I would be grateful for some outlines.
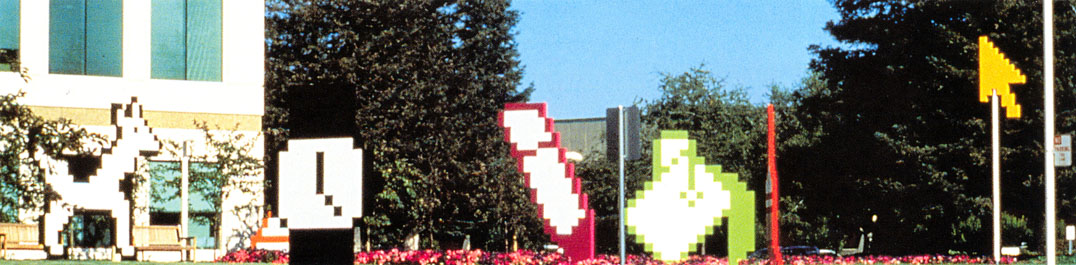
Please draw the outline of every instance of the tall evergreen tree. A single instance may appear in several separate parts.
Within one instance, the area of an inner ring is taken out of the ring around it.
[[[991,218],[990,137],[989,105],[978,102],[977,37],[987,34],[1029,78],[1027,84],[1014,86],[1018,104],[1023,105],[1023,118],[1002,121],[1002,210],[1016,220],[1023,215],[1040,238],[1043,208],[1042,76],[1041,3],[1025,2],[836,0],[834,4],[842,18],[828,24],[826,28],[842,45],[835,47],[812,47],[818,56],[811,68],[820,73],[825,85],[799,91],[802,102],[797,114],[805,127],[820,133],[817,144],[789,150],[782,155],[781,172],[803,186],[788,193],[804,199],[813,217],[831,217],[833,231],[844,236],[844,246],[855,244],[862,233],[873,233],[873,250],[892,254],[915,253],[945,253],[951,250],[984,254],[989,254]],[[1076,55],[1076,37],[1070,29],[1076,28],[1073,1],[1055,5],[1055,25],[1057,29],[1056,76],[1059,132],[1072,131],[1076,118],[1069,115],[1076,106]],[[1071,199],[1062,201],[1059,218],[1076,218]],[[1070,169],[1059,169],[1062,183],[1074,183]],[[1014,245],[1035,238],[1006,238],[1005,245]],[[1060,197],[1073,198],[1073,188],[1062,188]]]
[[[403,1],[334,1],[278,0],[269,2],[267,25],[268,60],[266,125],[270,154],[278,151],[284,138],[331,136],[353,136],[365,151],[365,226],[375,248],[396,247],[408,236],[420,236],[423,247],[438,247],[437,242],[461,240],[469,234],[473,245],[487,249],[505,249],[516,236],[524,246],[546,242],[521,177],[517,172],[495,118],[506,102],[525,101],[531,89],[517,90],[522,75],[512,31],[519,13],[510,9],[507,1],[443,1],[429,0]]]

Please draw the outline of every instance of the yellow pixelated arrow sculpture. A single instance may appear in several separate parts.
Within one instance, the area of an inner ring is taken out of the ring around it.
[[[1021,106],[1015,102],[1015,94],[1010,91],[1010,84],[1025,84],[1026,78],[1016,66],[1010,62],[986,36],[980,36],[978,41],[979,49],[979,100],[984,103],[988,102],[995,89],[1000,99],[1000,105],[1006,108],[1006,117],[1011,118],[1019,118],[1021,114]]]

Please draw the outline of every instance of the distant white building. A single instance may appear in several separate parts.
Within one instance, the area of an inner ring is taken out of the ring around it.
[[[28,94],[20,102],[29,106],[38,115],[48,118],[66,118],[89,130],[107,136],[111,142],[138,136],[140,140],[132,140],[130,150],[156,145],[152,140],[181,142],[188,141],[194,155],[206,153],[203,134],[194,126],[194,120],[227,129],[237,128],[242,134],[258,142],[254,157],[262,157],[261,120],[264,110],[264,19],[265,5],[263,1],[219,0],[0,0],[0,49],[14,52],[33,80],[26,84],[8,61],[0,61],[0,92],[9,93],[21,88]],[[223,215],[220,224],[191,223],[185,232],[198,238],[198,259],[211,259],[229,249],[246,246],[262,215],[263,193],[260,189],[222,198],[221,213],[206,212],[205,201],[200,194],[191,194],[191,215]],[[118,147],[106,145],[94,158],[82,158],[71,167],[64,161],[56,161],[57,175],[48,177],[50,182],[69,183],[59,192],[80,193],[66,198],[91,197],[109,192],[87,187],[118,187],[118,183],[105,180],[123,179],[125,170],[157,165],[178,164],[181,158],[165,152],[130,151],[132,158],[109,152]],[[69,207],[42,218],[43,212],[19,213],[23,223],[53,222],[61,218],[60,225],[45,225],[43,243],[52,255],[68,254],[68,258],[99,258],[112,249],[82,245],[77,234],[73,241],[56,228],[86,226],[94,219],[123,212],[114,206],[93,206],[101,203],[85,201],[66,201]],[[113,226],[169,225],[180,224],[179,200],[151,201],[149,184],[126,192],[130,197],[129,220],[113,220]],[[113,230],[117,238],[108,239],[125,256],[131,255],[130,240],[121,233],[130,227],[118,227]],[[180,176],[178,172],[151,176],[150,183],[156,183]],[[113,111],[127,112],[119,118],[146,123],[124,126],[112,115]],[[237,212],[239,205],[256,205]],[[75,168],[95,165],[88,171]],[[260,182],[264,176],[248,176]],[[179,192],[164,189],[157,192]]]

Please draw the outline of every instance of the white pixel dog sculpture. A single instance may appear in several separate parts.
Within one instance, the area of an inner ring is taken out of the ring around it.
[[[116,130],[115,140],[102,151],[100,168],[84,182],[78,180],[64,167],[56,167],[56,174],[46,175],[45,180],[62,199],[50,202],[43,216],[45,245],[49,248],[50,255],[63,255],[63,246],[60,236],[64,227],[76,210],[103,210],[110,211],[111,216],[115,221],[115,246],[122,249],[123,254],[134,253],[130,242],[131,204],[126,192],[120,182],[129,183],[131,175],[137,171],[137,158],[141,156],[156,155],[162,146],[142,115],[142,107],[133,96],[131,103],[126,105],[114,104],[112,111],[112,123]]]

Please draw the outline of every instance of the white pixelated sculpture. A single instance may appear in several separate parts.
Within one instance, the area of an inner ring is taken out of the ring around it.
[[[342,138],[288,140],[287,150],[279,153],[279,169],[278,192],[279,218],[270,218],[270,224],[274,224],[281,228],[294,229],[352,229],[354,218],[362,217],[362,149],[353,149],[353,138]]]
[[[553,141],[553,132],[547,130],[547,118],[534,109],[513,110],[503,111],[503,126],[511,130],[508,136],[510,143],[515,144],[518,152],[527,152],[531,154],[522,155],[522,172],[529,174],[529,187],[537,193],[535,197],[536,203],[543,206],[543,218],[549,219],[549,225],[555,229],[556,234],[567,235],[572,233],[572,228],[577,225],[585,216],[586,211],[579,206],[580,194],[573,191],[573,179],[566,176],[566,164],[560,157],[560,148],[556,146],[546,147],[540,147],[539,143]]]
[[[594,258],[594,212],[589,208],[587,195],[582,191],[581,180],[575,177],[573,164],[566,161],[566,149],[561,147],[559,134],[553,128],[554,120],[546,116],[546,105],[542,103],[508,103],[498,117],[499,123],[505,130],[505,140],[510,143],[512,155],[517,161],[519,171],[524,174],[525,181],[531,192],[530,198],[538,207],[539,214],[543,221],[546,233],[550,235],[551,240],[564,249],[565,255],[578,260]]]
[[[60,200],[52,201],[43,216],[45,245],[49,247],[50,255],[62,255],[63,245],[59,235],[76,210],[108,210],[115,221],[115,245],[123,250],[123,254],[134,253],[130,242],[131,204],[121,186],[122,181],[137,170],[137,158],[146,155],[154,155],[160,150],[161,144],[142,115],[142,106],[137,102],[137,98],[132,98],[132,103],[124,105],[115,104],[111,113],[116,132],[115,139],[105,146],[100,159],[100,167],[85,181],[77,181],[66,166],[54,165],[55,174],[46,175],[45,180],[60,196]]]

